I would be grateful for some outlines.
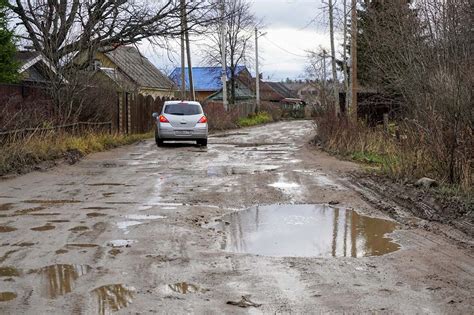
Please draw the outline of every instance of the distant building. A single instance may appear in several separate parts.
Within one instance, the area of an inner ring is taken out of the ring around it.
[[[132,92],[146,96],[150,95],[154,98],[161,97],[174,97],[176,88],[173,82],[157,68],[133,46],[119,46],[110,51],[106,50],[96,52],[93,57],[92,64],[89,65],[89,69],[96,72],[96,77],[105,81],[109,80],[121,91]],[[75,64],[83,64],[87,62],[87,53],[81,53],[75,60]]]
[[[58,71],[53,65],[42,53],[35,51],[20,51],[16,53],[15,59],[20,63],[19,73],[21,82],[25,84],[46,84],[54,80],[59,79],[63,83],[67,83],[67,81]]]
[[[222,100],[222,83],[221,79],[222,67],[193,67],[192,69],[194,90],[195,90],[196,100],[203,101],[207,99]],[[245,66],[237,66],[235,70],[236,74],[236,99],[247,99],[252,97],[251,90],[244,81],[243,78],[251,77],[251,74]],[[181,67],[179,67],[174,69],[170,76],[170,77],[179,89],[181,89]],[[184,68],[185,72],[185,77],[186,91],[190,92],[189,73],[188,68]],[[231,75],[230,70],[228,67],[227,71],[228,85]]]

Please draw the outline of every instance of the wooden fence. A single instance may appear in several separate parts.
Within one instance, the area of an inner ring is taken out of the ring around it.
[[[97,89],[87,89],[82,99],[87,101],[86,111],[83,116],[78,116],[70,121],[64,121],[49,95],[46,87],[17,85],[0,85],[0,137],[9,137],[10,135],[23,136],[40,131],[52,131],[59,130],[78,134],[86,130],[96,130],[128,134],[147,133],[155,129],[152,113],[156,112],[160,113],[165,102],[172,99],[161,97],[155,98],[134,93],[109,91],[108,93],[97,91]],[[255,112],[255,102],[244,102],[229,106],[229,114],[238,117],[245,117]],[[100,119],[94,118],[88,119],[98,112],[102,115]],[[39,127],[46,125],[52,125],[52,127],[45,128]]]
[[[152,131],[154,128],[154,122],[152,116],[154,112],[160,113],[164,104],[164,102],[170,100],[170,98],[161,98],[157,97],[155,100],[152,96],[144,96],[140,94],[128,93],[119,94],[118,109],[115,113],[115,117],[114,118],[117,131],[128,134],[141,133],[146,133]]]

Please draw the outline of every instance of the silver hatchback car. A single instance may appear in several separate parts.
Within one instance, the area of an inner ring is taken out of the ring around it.
[[[204,114],[201,104],[199,102],[191,101],[168,101],[164,103],[161,114],[153,113],[153,117],[156,121],[155,138],[157,146],[162,146],[164,141],[196,141],[198,145],[207,146],[208,128],[207,118]]]

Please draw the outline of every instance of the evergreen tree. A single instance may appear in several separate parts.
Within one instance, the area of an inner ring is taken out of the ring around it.
[[[358,67],[358,81],[361,86],[370,87],[377,87],[390,85],[388,79],[380,69],[393,66],[390,61],[393,61],[395,57],[396,41],[404,36],[400,33],[403,28],[399,26],[404,23],[410,23],[415,17],[415,13],[409,7],[411,0],[388,1],[382,0],[368,0],[362,1],[360,9],[358,9],[358,32],[357,45]],[[346,49],[350,56],[350,38]],[[338,64],[341,69],[343,65],[343,60],[339,60]]]
[[[14,41],[14,35],[12,31],[8,29],[7,14],[7,0],[0,0],[0,83],[13,83],[18,81],[18,71],[19,65],[15,58],[16,48]]]

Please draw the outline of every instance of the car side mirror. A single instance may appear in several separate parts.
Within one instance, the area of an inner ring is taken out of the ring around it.
[[[156,119],[158,119],[156,118],[160,115],[158,113],[154,112],[152,115],[153,118]]]

